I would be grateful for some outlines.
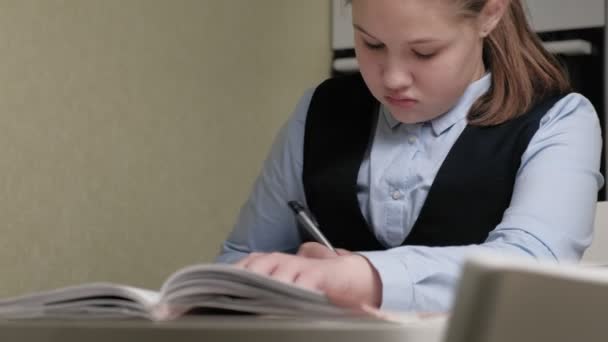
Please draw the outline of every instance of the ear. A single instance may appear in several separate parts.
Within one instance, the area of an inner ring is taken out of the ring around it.
[[[510,4],[510,0],[488,0],[481,12],[479,17],[479,34],[481,38],[485,37],[491,33],[499,23],[507,9]]]

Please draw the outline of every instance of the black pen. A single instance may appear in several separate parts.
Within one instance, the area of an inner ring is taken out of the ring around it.
[[[311,216],[304,207],[299,202],[295,201],[289,201],[288,203],[289,207],[293,210],[299,223],[310,233],[315,240],[325,246],[333,252],[337,254],[336,250],[333,247],[326,237],[322,234],[317,225],[313,220]]]

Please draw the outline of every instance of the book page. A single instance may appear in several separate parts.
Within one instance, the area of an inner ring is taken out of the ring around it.
[[[228,265],[211,264],[189,266],[181,269],[168,278],[161,288],[161,305],[156,310],[157,319],[179,316],[195,308],[222,309],[241,312],[264,314],[297,315],[307,314],[344,315],[346,311],[331,304],[327,299],[324,294],[277,281],[273,279]]]
[[[159,294],[154,291],[112,283],[89,283],[46,291],[0,300],[0,318],[9,319],[40,318],[59,318],[77,316],[81,318],[89,318],[99,315],[105,317],[145,317],[150,315],[149,311],[158,303]]]

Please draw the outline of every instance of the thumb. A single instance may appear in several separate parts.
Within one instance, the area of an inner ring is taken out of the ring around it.
[[[333,258],[341,255],[339,251],[337,254],[325,246],[319,243],[315,242],[307,242],[302,244],[298,250],[296,255],[304,257],[320,259]]]
[[[351,255],[354,254],[350,251],[345,249],[337,248],[336,251],[339,256],[344,256]]]

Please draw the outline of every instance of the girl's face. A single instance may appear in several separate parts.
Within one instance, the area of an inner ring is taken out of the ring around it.
[[[376,98],[387,107],[396,119],[404,123],[414,123],[426,121],[437,117],[448,111],[463,94],[468,85],[483,76],[485,71],[482,59],[482,35],[475,20],[471,18],[467,19],[457,14],[458,9],[451,1],[439,0],[353,0],[352,5],[355,34],[355,49],[361,73],[369,89]]]

